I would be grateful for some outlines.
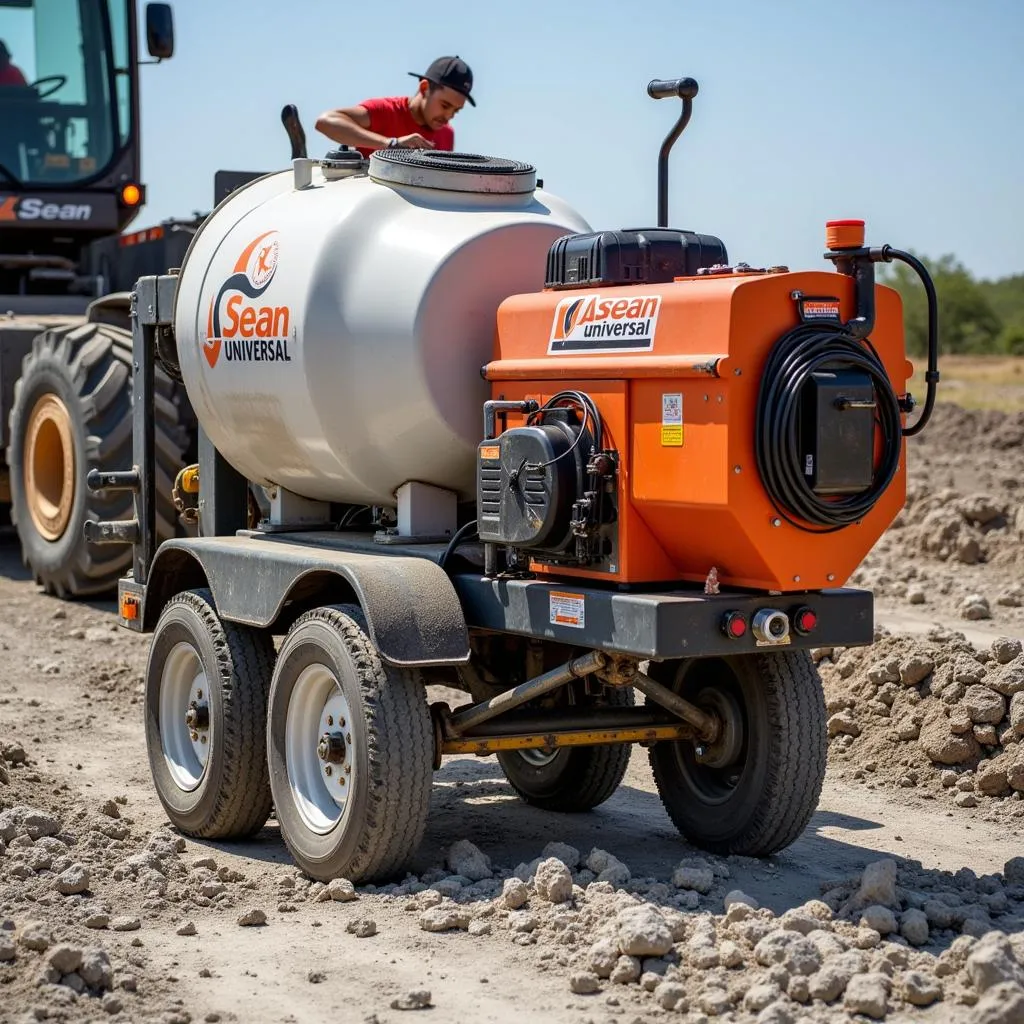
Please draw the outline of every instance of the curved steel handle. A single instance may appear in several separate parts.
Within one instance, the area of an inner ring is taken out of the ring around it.
[[[698,93],[698,84],[693,78],[683,77],[683,78],[664,80],[652,80],[647,87],[648,94],[655,99],[675,97],[682,99],[693,99]]]

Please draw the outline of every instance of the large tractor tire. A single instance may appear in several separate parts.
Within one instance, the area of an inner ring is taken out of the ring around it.
[[[650,746],[649,756],[657,789],[670,818],[685,838],[697,846],[721,855],[768,856],[790,845],[803,833],[818,804],[826,768],[826,711],[821,681],[808,651],[790,651],[650,664],[650,676],[722,721],[724,728],[715,744],[698,744],[691,740],[661,741]]]
[[[523,801],[544,810],[567,813],[588,812],[611,798],[620,785],[628,767],[632,748],[630,743],[610,745],[565,747],[546,752],[537,749],[498,751],[497,759],[509,783]],[[612,707],[633,706],[634,696],[632,688],[609,688],[607,702]]]
[[[15,387],[6,457],[10,473],[11,518],[18,531],[24,563],[47,593],[63,598],[109,595],[131,563],[131,547],[124,545],[92,545],[85,540],[83,530],[86,519],[115,520],[133,518],[133,494],[124,490],[96,496],[85,484],[89,470],[126,470],[132,466],[132,343],[130,333],[112,324],[87,322],[49,329],[35,338]],[[170,496],[175,476],[186,461],[191,442],[186,421],[189,412],[179,388],[158,366],[155,375],[155,474],[158,543],[179,533],[178,516]]]

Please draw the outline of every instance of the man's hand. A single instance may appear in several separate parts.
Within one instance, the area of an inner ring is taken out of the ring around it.
[[[431,149],[435,148],[435,144],[418,133],[414,133],[397,139],[397,145],[404,148],[425,149]]]

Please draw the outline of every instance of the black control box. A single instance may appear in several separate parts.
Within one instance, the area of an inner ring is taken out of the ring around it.
[[[563,236],[554,242],[548,251],[545,286],[549,289],[669,283],[677,277],[697,276],[697,270],[728,263],[726,247],[718,237],[682,230],[653,228],[607,231]]]

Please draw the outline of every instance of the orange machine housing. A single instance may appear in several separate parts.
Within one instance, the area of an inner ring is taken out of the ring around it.
[[[498,309],[494,360],[483,369],[494,399],[546,401],[567,388],[587,392],[596,403],[605,424],[605,447],[618,450],[618,558],[605,571],[534,563],[529,568],[540,576],[602,579],[622,584],[667,584],[680,581],[703,582],[714,567],[720,584],[786,593],[842,586],[901,509],[906,495],[905,446],[894,479],[860,522],[829,532],[813,532],[791,524],[776,508],[761,483],[755,457],[755,426],[761,373],[774,343],[800,323],[794,294],[838,297],[843,321],[855,316],[854,281],[844,273],[824,271],[783,271],[680,278],[668,284],[546,290],[509,297]],[[653,343],[647,351],[560,351],[552,344],[564,330],[566,299],[591,297],[614,300],[658,297]],[[870,338],[897,394],[903,394],[913,369],[905,354],[901,299],[892,288],[875,285],[876,319]],[[511,414],[505,427],[519,426],[524,420]]]

